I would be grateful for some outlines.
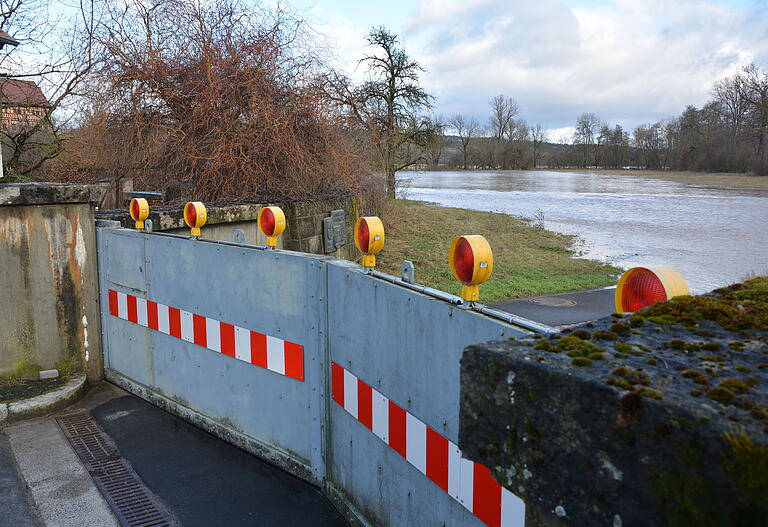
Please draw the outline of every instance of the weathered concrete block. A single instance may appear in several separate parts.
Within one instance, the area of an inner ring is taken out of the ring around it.
[[[55,379],[59,377],[59,373],[57,369],[53,369],[49,370],[43,370],[39,372],[39,378],[40,380],[51,379]]]
[[[315,254],[321,254],[324,252],[323,247],[323,241],[322,236],[316,236],[309,237],[306,241],[307,245],[307,252]]]
[[[725,291],[711,297],[679,299],[627,318],[611,317],[561,334],[532,339],[469,346],[462,357],[460,447],[467,457],[491,467],[497,480],[538,509],[553,515],[566,525],[757,525],[768,515],[768,328],[764,320],[768,304],[744,291]]]
[[[7,205],[34,205],[57,204],[93,203],[100,201],[101,188],[97,185],[54,183],[12,183],[8,184],[0,184],[0,206]]]

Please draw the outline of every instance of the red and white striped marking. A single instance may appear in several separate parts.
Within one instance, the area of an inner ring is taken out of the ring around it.
[[[110,289],[108,293],[110,314],[117,317],[193,343],[211,350],[304,382],[303,346],[274,337],[162,304]]]
[[[522,527],[525,522],[525,505],[521,499],[494,480],[488,468],[482,464],[465,459],[457,446],[338,364],[332,362],[332,399],[426,476],[487,525],[491,527]]]

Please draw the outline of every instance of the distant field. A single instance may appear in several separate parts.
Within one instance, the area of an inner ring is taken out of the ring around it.
[[[384,215],[386,243],[378,259],[378,269],[399,276],[402,260],[414,261],[416,282],[458,295],[460,284],[452,277],[448,264],[448,251],[453,237],[465,234],[482,234],[488,239],[494,254],[494,268],[492,276],[480,289],[481,301],[485,303],[517,297],[595,288],[615,284],[619,269],[599,262],[574,258],[569,248],[574,238],[531,226],[528,222],[503,214],[444,207],[420,201],[393,200]]]
[[[701,172],[679,171],[635,170],[613,169],[545,169],[558,172],[586,172],[616,174],[663,179],[680,182],[696,184],[719,185],[741,187],[745,187],[768,188],[768,177],[750,176],[744,174],[726,173],[711,173]]]

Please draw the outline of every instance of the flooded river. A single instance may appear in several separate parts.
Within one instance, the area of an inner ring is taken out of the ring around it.
[[[677,268],[686,279],[693,292],[700,293],[741,280],[750,273],[768,274],[768,189],[759,189],[690,184],[635,176],[588,173],[531,171],[527,172],[407,172],[399,174],[399,178],[410,181],[407,198],[434,202],[448,206],[500,212],[527,218],[542,218],[545,228],[562,233],[579,235],[581,241],[577,246],[583,257],[603,260],[623,268],[639,265],[665,264]]]

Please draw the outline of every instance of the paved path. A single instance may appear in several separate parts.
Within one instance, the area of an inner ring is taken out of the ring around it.
[[[101,387],[62,413],[79,410],[89,411],[150,490],[183,527],[225,525],[229,527],[246,526],[289,526],[348,527],[347,523],[319,490],[303,481],[105,382]],[[115,518],[56,422],[50,418],[38,418],[11,424],[0,430],[0,527],[108,527],[117,525]]]
[[[29,489],[30,502],[45,526],[68,527],[117,527],[118,523],[56,422],[48,418],[37,418],[12,424],[2,429],[18,465],[18,492],[24,492],[24,485]],[[0,515],[0,524],[7,519]],[[12,522],[6,525],[18,525]]]
[[[511,300],[490,304],[494,308],[521,316],[530,320],[556,327],[573,325],[598,319],[609,315],[615,312],[614,296],[616,287],[607,289],[599,289]]]
[[[0,430],[0,503],[2,504],[0,516],[0,527],[37,527],[41,525],[28,499],[25,486],[18,473],[15,459],[11,451],[7,436]]]

